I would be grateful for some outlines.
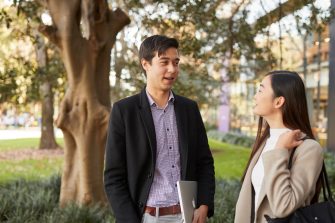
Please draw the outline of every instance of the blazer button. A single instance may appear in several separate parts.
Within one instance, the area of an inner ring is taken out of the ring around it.
[[[143,203],[141,202],[140,201],[138,206],[141,208],[143,207]]]
[[[148,176],[148,178],[151,178],[152,177],[152,173],[149,173]]]

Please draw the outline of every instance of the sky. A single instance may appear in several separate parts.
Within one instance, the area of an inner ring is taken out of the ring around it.
[[[283,0],[250,0],[251,3],[249,7],[250,9],[250,16],[248,20],[251,24],[258,18],[266,14],[265,10],[268,12],[278,7],[280,2],[283,3],[287,1]],[[288,15],[280,21],[280,23],[282,30],[282,34],[289,32],[294,35],[298,35],[297,31],[295,27],[295,23],[293,15]],[[325,10],[329,8],[330,8],[330,0],[315,0],[315,5],[320,8]],[[275,37],[273,38],[278,38],[279,36],[279,25],[278,23],[274,23],[269,27],[270,31],[270,33]],[[304,18],[308,19],[309,13],[306,7],[305,7],[295,13],[299,15],[303,18]],[[261,3],[263,4],[264,8],[264,9],[261,7]]]

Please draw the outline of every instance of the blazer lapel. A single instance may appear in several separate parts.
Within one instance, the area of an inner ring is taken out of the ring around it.
[[[260,148],[255,154],[250,163],[247,171],[245,179],[246,177],[249,181],[250,179],[250,184],[251,182],[251,177],[253,169],[257,162],[260,156],[262,151],[265,144],[266,143],[263,143]]]
[[[259,193],[260,193],[258,197],[258,201],[256,203],[255,208],[256,214],[257,212],[257,211],[265,196],[264,180],[265,179],[263,179],[261,188]],[[262,151],[263,151],[265,144],[266,143],[264,143],[259,151],[258,157],[256,161],[257,162],[260,156]]]
[[[150,106],[146,93],[146,91],[147,90],[143,89],[140,94],[140,100],[139,111],[145,130],[148,137],[150,146],[152,151],[152,159],[155,165],[156,161],[156,155],[157,147],[155,129]]]
[[[180,153],[181,173],[181,179],[185,179],[186,175],[187,165],[188,159],[187,161],[188,153],[188,124],[187,122],[188,118],[187,113],[184,109],[184,107],[182,103],[182,98],[181,98],[174,94],[175,99],[174,103],[174,107],[175,113],[178,132],[179,149]]]

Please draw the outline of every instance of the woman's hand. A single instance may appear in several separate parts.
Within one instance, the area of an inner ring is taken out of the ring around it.
[[[205,223],[206,221],[208,210],[208,206],[206,205],[200,205],[200,207],[194,211],[193,219],[192,223]]]
[[[288,131],[280,135],[280,136],[276,144],[275,148],[279,148],[292,149],[300,145],[303,141],[302,138],[306,135],[303,133],[298,129],[296,130]]]

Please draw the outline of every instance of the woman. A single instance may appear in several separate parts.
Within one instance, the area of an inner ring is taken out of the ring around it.
[[[272,71],[263,79],[258,91],[254,97],[255,103],[253,113],[260,116],[257,135],[255,143],[246,169],[243,177],[243,181],[236,207],[235,218],[235,223],[251,223],[255,222],[260,223],[266,222],[264,215],[267,215],[272,218],[282,218],[287,216],[300,207],[310,204],[316,192],[316,185],[322,168],[323,158],[323,151],[321,147],[314,139],[309,121],[305,91],[304,85],[302,80],[297,73],[286,71]],[[290,170],[287,167],[291,152],[294,147],[297,147],[292,159],[292,166]]]

